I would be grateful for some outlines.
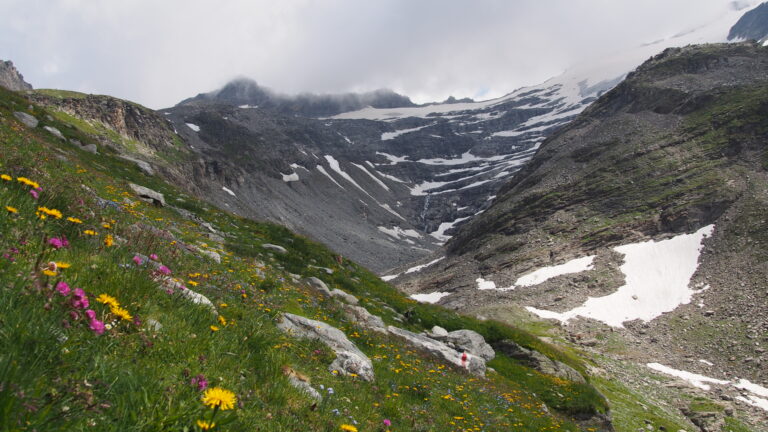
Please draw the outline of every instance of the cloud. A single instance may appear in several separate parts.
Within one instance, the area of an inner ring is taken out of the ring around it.
[[[363,91],[386,87],[408,95],[418,101],[441,100],[449,96],[494,97],[521,86],[537,84],[573,65],[676,33],[709,22],[731,6],[728,0],[646,0],[642,2],[609,0],[484,0],[407,0],[369,1],[347,0],[222,1],[186,0],[137,0],[118,2],[111,0],[0,0],[0,58],[12,59],[32,85],[102,93],[130,99],[154,108],[173,105],[182,99],[220,86],[231,78],[245,75],[280,92],[330,92]]]

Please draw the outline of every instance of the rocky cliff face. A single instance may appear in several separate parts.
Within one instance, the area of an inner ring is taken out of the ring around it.
[[[734,40],[738,39],[745,40],[755,40],[761,42],[768,40],[768,3],[762,3],[762,4],[744,14],[742,17],[731,29],[728,36],[728,40]]]
[[[644,362],[673,362],[682,369],[720,377],[748,377],[754,380],[768,380],[761,362],[766,347],[768,294],[762,281],[768,277],[767,257],[768,163],[768,48],[752,43],[669,49],[645,63],[626,80],[598,100],[577,119],[544,142],[532,161],[503,187],[493,205],[462,228],[445,248],[445,259],[397,280],[402,289],[412,292],[445,292],[440,304],[492,317],[527,319],[536,316],[561,320],[572,337],[600,339],[619,328],[623,338],[641,347],[631,355]],[[687,253],[676,246],[691,241],[689,273],[676,260]],[[633,289],[625,302],[619,298],[625,286]],[[646,255],[632,255],[641,249],[649,251]]]
[[[33,86],[24,81],[23,77],[16,68],[11,61],[4,61],[0,60],[0,86],[15,91],[31,90]]]

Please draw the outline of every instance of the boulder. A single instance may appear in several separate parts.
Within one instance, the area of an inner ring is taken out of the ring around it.
[[[206,256],[210,258],[217,263],[221,263],[221,257],[219,253],[213,251],[207,250],[197,246],[192,246],[197,253]]]
[[[339,298],[345,302],[352,305],[357,305],[359,301],[356,297],[342,290],[338,289],[333,289],[330,293],[332,297]]]
[[[66,139],[63,135],[57,128],[50,126],[44,126],[44,129],[56,137],[62,140],[66,140]]]
[[[21,123],[30,128],[36,128],[39,122],[34,116],[23,112],[14,112],[13,114]]]
[[[288,252],[284,247],[277,245],[267,243],[263,243],[265,244],[262,244],[262,248],[283,254],[287,254]]]
[[[330,290],[324,282],[320,279],[316,277],[309,277],[304,280],[311,286],[311,287],[325,296],[330,298],[332,295]]]
[[[149,176],[154,176],[155,172],[151,165],[147,162],[130,156],[122,155],[121,158],[128,161],[132,162],[145,174]]]
[[[130,182],[129,186],[141,199],[145,201],[154,203],[155,205],[164,206],[166,205],[165,200],[163,194],[142,186]]]
[[[372,314],[364,307],[353,305],[344,305],[343,307],[345,315],[348,319],[364,328],[383,333],[387,333],[386,325],[381,317]]]
[[[354,375],[366,381],[373,381],[374,375],[371,360],[350,341],[342,331],[323,322],[284,312],[279,319],[277,325],[279,329],[293,336],[318,340],[322,342],[334,351],[337,357],[329,367],[330,371],[344,375]]]
[[[511,340],[503,340],[494,344],[493,347],[499,352],[545,374],[554,376],[576,382],[582,383],[586,382],[584,378],[579,372],[567,365],[559,361],[550,359],[537,351],[528,349],[521,346]]]
[[[448,335],[448,331],[445,329],[439,326],[435,326],[430,330],[432,331],[426,335],[428,336],[437,339],[441,337],[449,336]]]
[[[392,326],[388,326],[387,329],[390,333],[402,338],[415,347],[425,351],[433,355],[459,367],[466,369],[469,373],[479,376],[484,376],[486,368],[485,360],[481,357],[476,356],[470,353],[463,353],[455,350],[442,342],[428,337],[424,335],[418,334]],[[466,360],[461,359],[466,354]]]
[[[432,331],[433,338],[443,341],[453,345],[457,348],[483,358],[487,361],[491,360],[495,357],[495,353],[493,349],[485,340],[482,335],[474,331],[464,329],[446,333],[445,335],[441,335],[439,330],[446,331],[438,327],[438,332],[436,333],[434,327]]]
[[[87,152],[94,154],[98,154],[98,150],[96,144],[91,143],[83,146],[81,146],[81,149]]]
[[[322,401],[322,397],[318,391],[311,386],[309,382],[305,381],[294,375],[290,375],[288,378],[290,384],[305,394],[319,402]]]

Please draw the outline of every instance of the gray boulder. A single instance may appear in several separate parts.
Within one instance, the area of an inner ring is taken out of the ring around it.
[[[202,255],[206,256],[210,258],[217,263],[221,263],[221,257],[219,253],[213,251],[207,250],[197,246],[192,246],[196,252]]]
[[[66,140],[66,139],[63,135],[57,128],[50,126],[44,126],[43,130],[44,129],[56,137],[62,140]]]
[[[448,331],[445,329],[439,326],[435,326],[430,330],[432,331],[426,335],[428,336],[437,339],[448,336]]]
[[[353,305],[344,305],[345,316],[351,321],[359,325],[364,328],[383,333],[387,333],[386,325],[381,317],[372,314],[364,307]]]
[[[305,279],[305,280],[311,287],[325,296],[330,298],[332,295],[330,290],[326,284],[320,279],[316,277],[309,277]]]
[[[262,244],[262,248],[283,254],[287,254],[288,252],[284,247],[277,245],[267,243],[263,243],[265,244]]]
[[[142,186],[136,184],[130,183],[129,186],[141,199],[145,201],[154,203],[156,205],[165,206],[166,204],[163,194]]]
[[[357,305],[359,301],[356,297],[342,290],[338,289],[333,289],[330,293],[332,297],[339,298],[345,302],[352,305]]]
[[[22,123],[26,126],[30,128],[35,128],[39,123],[37,119],[33,116],[29,114],[22,112],[14,112],[13,115]]]
[[[128,161],[132,162],[144,173],[149,176],[154,176],[155,172],[151,165],[147,162],[130,156],[122,155],[121,158]]]
[[[486,368],[485,360],[481,357],[476,356],[470,353],[466,353],[466,361],[461,360],[464,354],[455,350],[444,343],[421,334],[417,334],[409,331],[392,326],[388,326],[387,329],[390,333],[405,339],[408,343],[433,355],[459,367],[464,368],[471,374],[484,377]]]
[[[90,153],[94,154],[98,154],[98,150],[96,144],[90,143],[92,144],[89,144],[81,146],[81,149]]]
[[[305,394],[319,402],[322,400],[322,397],[318,391],[311,386],[309,382],[303,380],[291,374],[288,378],[290,384]]]
[[[432,333],[434,338],[451,344],[457,348],[483,358],[487,361],[491,360],[495,357],[495,353],[493,349],[484,339],[482,335],[474,331],[464,329],[451,332],[441,335],[439,330],[446,330],[438,328],[438,332],[433,328]]]
[[[528,349],[521,346],[511,340],[503,340],[494,344],[494,348],[499,352],[545,374],[554,376],[576,382],[582,383],[586,382],[584,378],[578,371],[563,363],[549,358],[537,351]]]
[[[342,331],[323,322],[288,313],[282,313],[276,327],[293,336],[318,340],[322,342],[335,352],[337,358],[329,365],[329,370],[346,376],[354,375],[366,381],[373,381],[374,375],[371,360],[350,341]]]

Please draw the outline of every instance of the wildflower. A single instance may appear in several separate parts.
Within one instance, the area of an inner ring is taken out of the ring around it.
[[[29,193],[36,201],[39,197],[39,194],[37,190],[33,189],[29,191]],[[41,219],[44,219],[42,216]]]
[[[141,257],[137,255],[135,255],[132,259],[134,263],[138,266],[143,264],[143,261]]]
[[[34,189],[36,189],[40,187],[38,183],[32,181],[25,177],[17,177],[17,181],[33,188]]]
[[[208,422],[204,420],[197,420],[196,424],[201,430],[206,431],[214,428],[216,424],[212,422]]]
[[[58,275],[57,274],[57,272],[52,270],[46,269],[42,271],[43,274],[50,277]]]
[[[48,239],[48,244],[52,246],[53,248],[58,249],[64,247],[64,242],[61,238],[55,237]]]
[[[73,297],[72,306],[78,308],[85,309],[89,307],[89,301],[87,296],[84,291],[80,288],[75,288],[73,293]]]
[[[82,224],[83,222],[82,220],[74,217],[68,217],[66,220],[73,223],[78,224]]]
[[[195,281],[191,280],[188,280],[187,283],[193,286],[198,286],[199,283]]]
[[[103,228],[107,229],[111,229],[111,225],[107,223],[103,223],[102,226]]]
[[[91,309],[89,309],[85,311],[85,313],[86,317],[90,320],[95,320],[96,318],[96,312]]]
[[[56,284],[55,288],[59,294],[63,295],[61,296],[66,296],[70,294],[70,289],[69,285],[65,282],[64,281],[60,281]]]
[[[157,271],[160,273],[164,275],[169,275],[171,274],[171,270],[167,267],[164,265],[162,265],[158,267]]]
[[[104,240],[104,243],[106,247],[110,247],[113,246],[114,242],[112,235],[107,235]]]
[[[154,253],[153,253],[149,255],[149,258],[154,261],[158,261],[158,255]]]
[[[46,207],[38,207],[37,211],[46,214],[47,216],[51,216],[57,218],[55,219],[60,219],[63,217],[62,212],[56,209],[50,209]]]
[[[218,408],[223,411],[226,410],[233,409],[237,399],[234,393],[228,390],[219,387],[215,387],[206,390],[202,398],[202,403],[211,408]]]
[[[216,332],[220,330],[220,328],[214,325],[211,325],[210,328],[211,331]]]
[[[89,230],[84,230],[83,233],[87,235],[94,236],[98,235],[96,234],[98,233],[93,230]]]
[[[384,419],[383,422],[384,426],[389,427],[391,426],[392,422],[388,419]]]
[[[11,181],[12,179],[11,175],[3,174],[1,176],[0,174],[0,179],[4,180],[5,181]]]
[[[219,315],[218,318],[219,323],[223,326],[226,326],[227,324],[227,320],[221,315]]]
[[[55,263],[52,263],[60,269],[66,269],[71,267],[71,264],[66,262],[53,262]]]
[[[100,335],[104,333],[105,329],[105,325],[102,321],[95,319],[91,319],[89,323],[89,326],[91,330]]]
[[[347,424],[343,424],[340,428],[342,431],[349,432],[357,432],[358,430],[355,426]]]
[[[200,391],[201,391],[205,390],[208,386],[208,382],[202,373],[191,379],[190,384],[194,387],[195,387]]]
[[[18,213],[18,209],[10,206],[5,206],[5,209],[10,213],[14,213],[14,214]]]
[[[96,299],[96,301],[103,304],[108,305],[111,307],[119,307],[120,305],[116,298],[113,297],[107,294],[100,294]]]
[[[110,309],[113,314],[122,319],[127,321],[131,321],[133,317],[130,314],[127,310],[118,306],[117,307],[113,307]]]

